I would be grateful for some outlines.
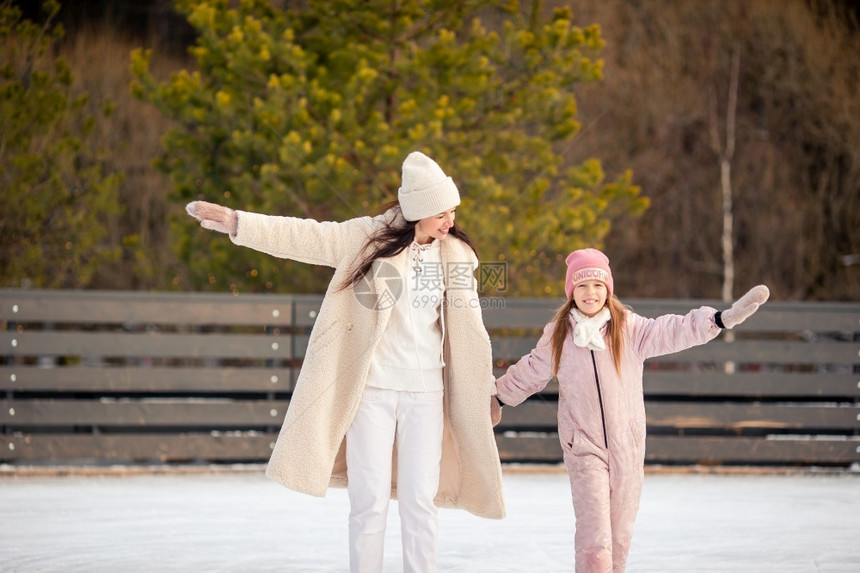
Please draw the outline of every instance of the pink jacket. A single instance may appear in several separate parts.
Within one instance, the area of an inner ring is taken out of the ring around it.
[[[645,426],[645,413],[643,391],[643,363],[648,358],[672,353],[705,343],[716,337],[721,330],[714,322],[715,308],[701,307],[684,315],[665,315],[651,320],[628,310],[620,376],[616,370],[609,351],[593,351],[574,345],[571,333],[564,345],[558,372],[559,396],[558,429],[563,450],[569,450],[575,434],[581,435],[599,448],[613,450],[619,447],[625,449],[635,444],[644,452]],[[546,326],[536,347],[509,369],[497,382],[498,397],[507,405],[517,405],[529,396],[542,390],[551,378],[551,338],[553,327],[552,322]],[[571,316],[572,327],[576,324]]]

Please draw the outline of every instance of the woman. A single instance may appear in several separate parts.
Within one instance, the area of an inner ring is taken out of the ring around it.
[[[404,160],[397,203],[380,216],[358,218],[339,223],[239,212],[206,202],[191,202],[186,210],[206,228],[228,233],[232,242],[280,257],[333,267],[335,271],[320,309],[291,402],[267,469],[267,475],[293,490],[323,497],[329,485],[348,487],[350,502],[350,571],[381,571],[385,525],[389,496],[398,496],[405,571],[435,571],[436,561],[436,506],[460,507],[485,518],[504,517],[501,470],[490,418],[498,417],[489,337],[483,324],[474,274],[478,259],[468,235],[455,224],[455,208],[461,202],[456,185],[430,157],[415,151]]]

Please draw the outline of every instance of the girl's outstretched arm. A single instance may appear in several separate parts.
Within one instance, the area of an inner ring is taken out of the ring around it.
[[[707,306],[692,310],[684,316],[668,314],[650,320],[637,315],[631,315],[629,325],[632,336],[632,348],[642,360],[657,356],[669,354],[706,343],[719,335],[721,329],[730,328],[742,322],[754,313],[762,303],[768,299],[769,292],[766,286],[758,285],[749,291],[725,311],[720,312],[711,307]]]
[[[497,395],[499,400],[504,404],[514,406],[522,402],[529,396],[543,390],[552,378],[551,362],[552,358],[551,338],[555,323],[550,323],[545,326],[543,334],[535,347],[528,355],[524,356],[515,364],[509,367],[506,373],[496,380]]]

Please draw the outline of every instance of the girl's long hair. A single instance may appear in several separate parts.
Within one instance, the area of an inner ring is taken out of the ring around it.
[[[394,257],[408,247],[414,239],[417,221],[405,221],[405,224],[388,223],[369,237],[360,251],[364,256],[345,280],[341,289],[356,285],[360,281],[370,272],[374,261],[380,258]],[[477,258],[477,251],[469,235],[462,229],[455,222],[448,233],[462,241],[471,248]],[[400,210],[399,202],[395,200],[386,204],[380,209],[382,214],[393,208]]]
[[[613,295],[607,299],[606,305],[609,309],[611,318],[607,324],[607,328],[605,336],[608,349],[611,353],[616,370],[620,373],[621,358],[624,342],[623,334],[626,323],[626,307]],[[552,360],[552,372],[553,376],[557,375],[561,359],[564,344],[571,331],[571,324],[569,318],[570,313],[576,306],[574,298],[572,295],[557,311],[553,319],[555,326],[551,338]]]

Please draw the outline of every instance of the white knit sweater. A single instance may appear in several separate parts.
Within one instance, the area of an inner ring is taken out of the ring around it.
[[[399,274],[404,278],[403,289],[393,308],[388,326],[373,354],[367,382],[368,386],[393,390],[414,392],[443,391],[443,335],[440,318],[444,291],[439,241],[435,240],[422,246],[414,241],[409,248],[409,256]]]

